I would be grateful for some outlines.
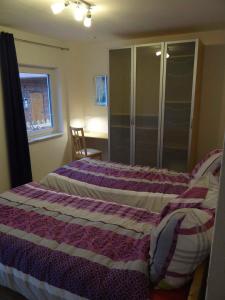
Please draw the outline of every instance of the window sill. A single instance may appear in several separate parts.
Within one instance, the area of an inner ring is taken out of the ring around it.
[[[46,140],[59,137],[63,135],[63,132],[59,132],[57,133],[53,133],[48,135],[42,136],[44,135],[37,137],[28,137],[28,143],[30,144]]]

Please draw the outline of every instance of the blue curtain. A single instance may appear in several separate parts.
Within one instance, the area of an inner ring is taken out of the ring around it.
[[[5,124],[7,140],[9,164],[11,182],[11,186],[15,187],[26,183],[32,181],[32,176],[30,158],[29,149],[24,112],[18,66],[13,34],[1,32],[0,35],[0,64],[2,83],[5,118]],[[4,170],[0,171],[4,173]]]

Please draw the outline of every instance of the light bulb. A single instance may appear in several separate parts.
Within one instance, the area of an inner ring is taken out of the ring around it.
[[[156,56],[161,56],[161,51],[157,51],[156,54]],[[167,58],[171,57],[170,56],[167,52],[166,57]]]
[[[75,9],[74,17],[76,21],[82,21],[84,16],[84,10],[82,6],[78,4]]]
[[[91,13],[90,10],[87,12],[87,14],[84,20],[84,26],[87,27],[91,27],[92,23]]]
[[[53,14],[58,14],[63,11],[63,10],[65,7],[64,3],[62,2],[57,2],[59,3],[55,3],[51,5],[51,7]]]

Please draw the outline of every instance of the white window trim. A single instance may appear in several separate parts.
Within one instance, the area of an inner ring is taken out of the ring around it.
[[[58,132],[60,133],[52,133],[48,135],[38,136],[40,137],[34,137],[30,139],[28,139],[29,144],[35,143],[41,141],[50,139],[60,137],[65,133],[61,132],[62,133]]]
[[[51,128],[39,130],[36,132],[27,132],[28,138],[28,142],[31,143],[41,141],[48,139],[57,137],[62,136],[64,132],[63,127],[62,105],[60,89],[59,88],[59,70],[56,68],[38,66],[26,65],[19,65],[19,73],[27,73],[50,74],[49,79],[51,98],[52,117],[53,127]]]

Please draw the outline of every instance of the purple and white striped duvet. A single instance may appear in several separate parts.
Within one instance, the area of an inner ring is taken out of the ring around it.
[[[161,211],[164,206],[171,199],[178,195],[182,194],[189,186],[191,175],[186,173],[179,173],[162,169],[157,169],[146,167],[135,167],[85,158],[78,161],[75,161],[58,169],[52,173],[49,173],[41,182],[44,186],[71,194],[80,195],[86,197],[91,197],[97,199],[102,199],[109,201],[117,202],[158,212]]]
[[[78,197],[65,194],[46,189],[38,184],[30,183],[1,194],[0,199],[0,278],[1,284],[19,292],[29,299],[129,299],[147,299],[149,294],[149,256],[151,231],[159,221],[159,214],[151,213],[146,210],[104,201]]]

